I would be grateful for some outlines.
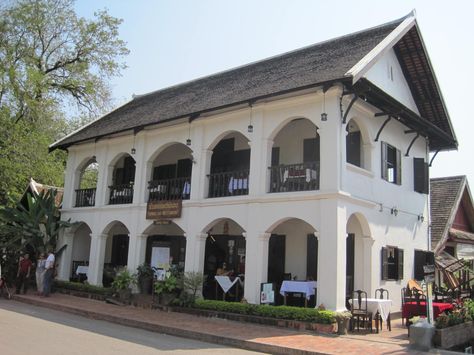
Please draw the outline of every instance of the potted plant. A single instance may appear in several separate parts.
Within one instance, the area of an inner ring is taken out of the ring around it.
[[[135,276],[128,271],[126,267],[119,270],[113,282],[112,283],[112,287],[118,295],[120,300],[125,301],[129,301],[131,297],[131,286],[136,284],[136,280]]]
[[[154,275],[154,270],[149,264],[145,263],[137,267],[137,277],[138,285],[142,294],[147,294],[151,293],[152,284]]]
[[[158,298],[160,304],[164,306],[168,305],[175,299],[177,295],[178,283],[178,278],[173,274],[169,271],[167,271],[163,280],[159,280],[154,283],[154,290],[155,294]]]
[[[338,334],[341,335],[346,335],[348,330],[349,322],[352,316],[351,312],[347,311],[342,311],[344,312],[336,312],[334,316],[337,322],[338,326]]]

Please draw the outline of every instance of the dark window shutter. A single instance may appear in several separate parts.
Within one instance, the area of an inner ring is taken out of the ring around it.
[[[397,250],[398,262],[398,273],[397,278],[398,280],[403,279],[403,266],[404,262],[403,253],[403,249],[398,249],[397,247],[396,252]]]
[[[355,132],[351,132],[347,134],[346,139],[346,158],[347,162],[356,166],[361,167],[361,135],[359,130]]]
[[[424,277],[424,273],[423,266],[425,263],[425,251],[415,250],[414,255],[414,279],[417,280],[422,280]]]
[[[277,166],[279,165],[280,147],[273,147],[272,150],[271,162],[271,166]]]
[[[319,158],[320,154],[319,140],[319,136],[315,138],[304,139],[303,144],[303,162],[307,163],[308,162],[316,162],[320,160]]]
[[[381,178],[385,180],[388,180],[387,171],[387,145],[385,142],[381,142]]]
[[[307,279],[311,279],[317,281],[318,254],[318,241],[317,237],[313,234],[308,234],[307,237]]]
[[[184,178],[191,177],[192,169],[192,160],[190,159],[179,159],[177,163],[177,167],[176,169],[178,178]]]
[[[402,162],[401,151],[397,149],[396,152],[396,173],[395,171],[396,178],[396,183],[397,185],[401,185],[402,169]]]
[[[429,193],[429,170],[428,163],[425,162],[423,158],[414,158],[414,190],[417,192],[427,194]]]
[[[382,246],[381,253],[381,264],[382,268],[381,269],[381,279],[383,280],[387,280],[388,278],[388,253],[387,248],[383,247]]]

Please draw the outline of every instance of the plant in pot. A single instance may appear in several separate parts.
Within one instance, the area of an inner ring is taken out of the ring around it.
[[[112,283],[112,287],[118,295],[120,300],[125,301],[129,301],[131,298],[131,292],[132,294],[131,286],[136,285],[136,280],[135,276],[128,271],[126,266],[118,271],[116,277]]]
[[[148,294],[152,292],[151,291],[153,280],[154,274],[154,270],[149,264],[145,263],[137,267],[137,277],[138,285],[140,289],[140,293],[144,294]]]
[[[343,311],[341,312],[336,312],[334,316],[337,322],[338,326],[338,334],[342,335],[346,335],[349,327],[349,322],[352,316],[351,312],[347,311]]]
[[[169,271],[167,271],[163,280],[157,280],[154,284],[154,290],[155,294],[158,298],[160,304],[164,306],[168,306],[176,297],[179,284],[178,277],[173,274]]]

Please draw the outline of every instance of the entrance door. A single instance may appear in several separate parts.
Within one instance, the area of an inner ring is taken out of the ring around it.
[[[114,266],[123,266],[127,265],[128,253],[129,243],[129,239],[128,235],[113,235],[112,245],[111,264]]]
[[[346,299],[350,298],[354,289],[354,246],[355,236],[353,233],[349,233],[346,239]]]

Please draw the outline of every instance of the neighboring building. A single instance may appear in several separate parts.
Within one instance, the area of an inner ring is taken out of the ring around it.
[[[47,185],[42,184],[37,182],[31,177],[28,185],[20,200],[21,204],[26,207],[28,207],[27,196],[28,194],[33,195],[33,193],[39,194],[44,191],[55,190],[56,192],[55,203],[57,207],[61,206],[64,190],[63,188]]]
[[[62,243],[70,245],[61,261],[60,278],[69,279],[73,261],[89,263],[89,283],[102,285],[104,269],[116,265],[126,265],[133,271],[145,261],[150,262],[153,247],[166,251],[187,271],[202,271],[212,283],[217,267],[225,261],[230,269],[245,271],[245,298],[252,303],[259,303],[260,284],[268,281],[278,283],[286,276],[317,280],[317,303],[336,310],[345,308],[347,294],[353,289],[362,289],[373,295],[376,288],[383,287],[389,290],[396,310],[400,307],[400,290],[414,274],[414,250],[428,250],[428,168],[429,152],[456,149],[458,144],[414,15],[399,20],[220,73],[140,96],[52,145],[51,149],[67,149],[68,156],[62,217],[83,223],[65,233]],[[93,165],[98,171],[97,187],[82,188],[80,176]],[[212,297],[212,289],[204,288],[205,297]]]
[[[466,176],[456,176],[452,177],[435,178],[430,180],[431,235],[432,250],[435,251],[436,261],[440,270],[449,272],[453,275],[448,275],[444,274],[444,280],[449,286],[453,288],[460,283],[467,287],[470,282],[472,274],[472,265],[474,258],[474,206],[472,197]],[[461,260],[470,262],[470,268]],[[442,276],[443,272],[438,275]]]

